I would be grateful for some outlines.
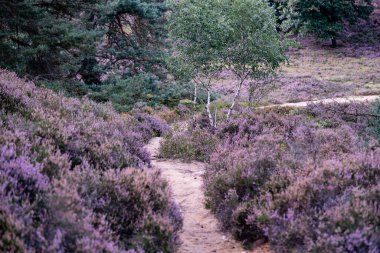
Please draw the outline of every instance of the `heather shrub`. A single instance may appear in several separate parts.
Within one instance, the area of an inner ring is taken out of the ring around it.
[[[142,117],[132,117],[124,115],[120,115],[113,110],[111,105],[100,105],[86,99],[80,100],[72,98],[67,98],[49,90],[36,88],[33,83],[26,83],[20,80],[13,74],[3,71],[1,73],[1,93],[6,95],[9,98],[18,101],[18,105],[30,112],[32,118],[31,129],[33,135],[45,139],[51,139],[59,146],[62,152],[69,154],[79,164],[84,158],[90,161],[96,168],[105,169],[108,167],[117,168],[121,168],[131,166],[142,166],[149,163],[149,156],[143,147],[144,143],[154,134],[158,134],[168,129],[164,122],[146,116]],[[154,131],[148,128],[155,126]],[[146,129],[142,132],[140,129]]]
[[[364,104],[350,105],[319,105],[295,111],[262,112],[243,109],[228,122],[220,126],[215,134],[219,140],[205,172],[206,205],[216,216],[225,230],[229,230],[238,239],[249,245],[256,240],[269,239],[276,252],[377,252],[379,244],[378,208],[379,202],[376,198],[378,184],[379,146],[368,127],[372,115],[370,107]]]
[[[216,157],[213,156],[210,162],[211,164],[215,161],[219,159],[218,170],[211,169],[207,171],[205,176],[206,196],[207,201],[206,206],[214,212],[216,216],[221,222],[222,228],[226,230],[230,230],[236,239],[244,241],[246,244],[250,244],[251,242],[264,237],[263,231],[254,223],[247,223],[246,220],[250,212],[250,208],[257,204],[259,198],[261,193],[261,189],[270,179],[271,175],[276,168],[276,164],[271,159],[264,159],[256,160],[251,156],[249,152],[242,152],[230,159],[235,160],[244,157],[244,163],[237,162],[235,167],[230,168],[221,166],[221,163],[226,163],[226,161],[219,162],[223,155]],[[224,153],[225,157],[228,154]]]
[[[153,116],[147,113],[143,113],[137,111],[133,113],[134,117],[141,123],[139,127],[140,127],[139,131],[141,132],[144,140],[146,142],[155,136],[162,136],[169,133],[170,129],[169,125],[163,120],[159,118]]]
[[[3,252],[23,252],[25,251],[25,247],[18,233],[20,230],[11,214],[10,214],[9,210],[6,210],[6,208],[5,203],[1,202],[0,211],[0,251]]]
[[[210,156],[214,149],[217,142],[217,138],[212,134],[197,128],[196,129],[188,130],[176,133],[176,132],[170,134],[165,136],[161,144],[160,151],[160,157],[165,158],[181,159],[186,161],[190,161],[194,160],[199,161],[208,161]]]
[[[149,164],[149,155],[143,146],[153,136],[166,133],[168,125],[148,114],[119,114],[109,105],[100,105],[85,99],[68,98],[19,79],[15,74],[0,70],[0,95],[6,99],[1,101],[0,120],[0,251],[9,252],[172,252],[178,243],[178,232],[182,224],[179,208],[173,201],[167,184],[157,172],[143,172],[142,168]]]
[[[171,109],[167,107],[163,107],[159,109],[156,115],[160,118],[164,120],[169,123],[171,123],[175,122],[175,120],[179,118],[180,115],[174,110]]]
[[[2,217],[4,225],[1,232],[10,236],[17,235],[14,247],[22,245],[27,252],[37,251],[42,252],[58,252],[64,250],[73,252],[80,251],[89,244],[96,244],[98,249],[96,252],[122,252],[113,239],[111,232],[99,217],[99,221],[96,220],[91,211],[81,205],[81,200],[76,190],[77,186],[65,178],[58,180],[50,180],[42,172],[43,164],[33,162],[33,158],[28,156],[27,152],[18,154],[28,143],[24,142],[22,147],[8,141],[6,145],[1,145],[0,164],[0,197],[2,201],[2,207],[9,211]],[[64,162],[64,156],[60,159]],[[63,167],[62,171],[68,168]],[[12,246],[8,243],[7,247]]]
[[[375,252],[379,250],[380,242],[378,234],[380,228],[379,223],[378,199],[379,195],[379,151],[367,154],[356,154],[345,159],[341,162],[331,161],[326,161],[324,165],[298,180],[282,193],[274,197],[270,207],[270,218],[266,230],[270,239],[279,251],[286,252],[291,249],[303,252]]]
[[[178,240],[176,233],[181,227],[182,223],[182,219],[178,211],[178,207],[173,204],[170,199],[171,194],[167,182],[162,180],[158,171],[148,172],[130,169],[121,172],[113,171],[108,171],[103,175],[89,174],[84,174],[81,180],[81,194],[84,196],[93,196],[88,199],[88,204],[96,213],[104,215],[112,230],[116,233],[124,248],[136,247],[140,247],[144,249],[148,252],[172,252]]]

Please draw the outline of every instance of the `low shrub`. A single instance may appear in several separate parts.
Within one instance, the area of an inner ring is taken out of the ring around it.
[[[373,116],[369,122],[369,128],[371,133],[373,133],[376,138],[380,141],[380,100],[378,100],[378,101],[374,103],[372,112],[371,112]]]
[[[139,130],[142,134],[143,140],[146,142],[150,140],[152,137],[163,136],[169,133],[170,131],[170,127],[167,123],[167,122],[159,118],[153,116],[147,113],[142,113],[134,110],[133,114],[134,118],[138,120],[140,123],[139,127],[141,128]]]
[[[173,252],[179,241],[177,231],[182,227],[182,218],[179,212],[178,206],[171,202],[171,194],[167,182],[162,180],[159,171],[145,171],[129,169],[120,172],[112,171],[108,171],[104,175],[94,174],[83,174],[82,178],[79,183],[81,183],[81,193],[88,202],[87,205],[93,209],[95,213],[103,215],[113,231],[125,248],[136,248],[141,247],[147,252]],[[86,196],[92,196],[87,199]]]
[[[85,96],[94,91],[95,91],[99,90],[100,86],[98,85],[88,85],[78,81],[68,80],[64,80],[66,81],[41,81],[36,83],[37,86],[41,87],[48,88],[58,93],[61,92],[70,97],[81,98]]]
[[[85,84],[81,82],[67,80],[50,82],[42,81],[37,83],[38,86],[48,88],[56,92],[61,92],[70,97],[80,98],[87,97],[92,100],[99,103],[105,103],[110,102],[118,112],[129,112],[134,109],[147,106],[158,109],[163,106],[171,108],[175,108],[180,105],[188,105],[189,100],[192,104],[193,92],[193,87],[190,83],[162,82],[157,76],[145,74],[141,74],[131,77],[115,78],[111,76],[103,84]],[[199,102],[204,103],[207,101],[207,94],[204,90],[200,90],[198,96]],[[212,100],[217,99],[217,94],[213,93]]]
[[[120,112],[127,112],[135,108],[140,108],[144,106],[148,106],[156,108],[161,106],[165,106],[173,108],[181,104],[181,101],[192,99],[193,93],[193,86],[189,83],[165,83],[161,81],[156,77],[150,75],[142,74],[137,76],[121,79],[110,80],[107,82],[89,91],[89,97],[98,102],[112,102],[116,110]],[[199,99],[201,102],[205,102],[207,98],[206,92],[200,90]],[[216,97],[213,93],[213,99]]]
[[[181,159],[187,161],[207,161],[214,149],[217,142],[217,140],[213,134],[207,132],[200,129],[193,129],[178,133],[172,133],[164,137],[163,141],[162,141],[159,153],[160,153],[160,157],[164,158]]]
[[[178,207],[173,201],[167,184],[156,171],[142,171],[150,162],[149,154],[144,148],[145,143],[153,136],[163,134],[170,128],[163,122],[146,113],[137,113],[120,115],[109,105],[103,105],[84,99],[67,98],[50,90],[36,87],[33,83],[23,81],[14,74],[0,69],[0,95],[8,99],[1,100],[0,109],[0,251],[9,252],[127,252],[131,253],[152,252],[173,252],[178,243],[178,235],[182,222]]]
[[[319,105],[285,115],[268,111],[263,112],[244,109],[235,114],[231,120],[221,125],[217,130],[218,143],[211,157],[205,173],[206,205],[215,214],[223,228],[232,232],[236,239],[241,240],[248,246],[258,239],[269,240],[275,252],[376,252],[380,249],[378,200],[380,154],[379,143],[368,126],[373,117],[370,107],[363,104],[335,105]]]
[[[289,249],[296,249],[302,252],[375,252],[379,250],[380,243],[379,236],[380,223],[378,207],[379,201],[380,153],[378,151],[367,154],[355,154],[339,162],[335,161],[327,161],[320,167],[310,173],[306,177],[302,177],[283,192],[274,197],[269,207],[270,218],[266,228],[267,233],[271,241],[280,252],[285,252]]]

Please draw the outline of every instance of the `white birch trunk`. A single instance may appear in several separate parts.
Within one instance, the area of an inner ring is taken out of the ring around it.
[[[214,126],[213,117],[211,113],[210,105],[211,103],[211,92],[209,86],[207,89],[207,103],[206,110],[209,118],[210,124],[213,127]]]
[[[215,111],[214,115],[215,113],[214,120],[214,127],[217,128],[217,109],[216,107]]]
[[[196,111],[197,107],[196,109],[197,101],[197,83],[194,83],[194,92],[193,107],[193,120],[195,125],[196,121],[196,113],[197,109]]]
[[[240,96],[241,91],[244,80],[242,80],[239,85],[238,88],[238,89],[234,97],[231,105],[228,111],[227,118],[228,119],[229,119],[233,110],[235,106],[236,102]]]

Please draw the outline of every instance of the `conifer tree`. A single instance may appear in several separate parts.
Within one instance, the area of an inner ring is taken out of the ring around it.
[[[76,1],[66,0],[5,0],[0,2],[0,68],[5,68],[15,71],[19,74],[46,79],[74,78],[79,75],[86,84],[99,84],[102,73],[111,73],[126,77],[148,72],[165,78],[165,70],[164,59],[166,55],[166,32],[164,28],[166,8],[164,0],[80,0]]]
[[[346,22],[353,24],[359,19],[368,19],[374,8],[372,4],[372,0],[363,0],[359,1],[351,0],[289,0],[290,7],[297,14],[297,19],[299,19],[305,32],[313,35],[322,40],[331,39],[333,48],[337,46],[337,37],[342,30]]]
[[[114,0],[104,6],[100,24],[106,31],[106,40],[102,45],[98,57],[104,61],[109,67],[117,71],[124,76],[132,76],[143,72],[147,72],[159,75],[165,72],[164,62],[166,43],[165,44],[166,35],[166,31],[164,27],[165,19],[165,14],[167,10],[166,5],[164,0]]]
[[[97,30],[89,29],[87,15],[95,10],[97,0],[80,0],[76,1],[64,0],[5,0],[0,2],[0,67],[14,70],[21,74],[25,74],[44,78],[53,79],[65,76],[73,76],[76,72],[85,58],[95,53],[95,42],[98,37]]]

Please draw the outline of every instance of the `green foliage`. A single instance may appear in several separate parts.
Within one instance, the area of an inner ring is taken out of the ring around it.
[[[297,30],[299,27],[299,21],[295,18],[293,18],[297,15],[291,7],[290,9],[290,4],[288,4],[292,1],[286,0],[267,0],[270,6],[275,10],[275,14],[277,19],[277,30],[280,31],[285,34],[290,34]]]
[[[97,0],[82,0],[73,2],[68,0],[58,1],[23,0],[17,1],[5,0],[0,3],[0,67],[14,70],[21,74],[26,74],[51,79],[71,75],[77,71],[80,66],[82,61],[89,55],[95,55],[95,40],[99,38],[99,34],[97,29],[88,29],[88,21],[86,18],[96,1]]]
[[[228,29],[225,18],[221,13],[222,9],[221,1],[202,1],[198,0],[194,1],[186,0],[188,1],[171,1],[172,12],[169,24],[169,30],[172,36],[177,42],[179,64],[188,67],[187,63],[197,71],[207,73],[211,72],[218,68],[219,59],[221,50],[223,49],[223,42],[228,40]]]
[[[106,65],[113,70],[122,76],[133,76],[143,72],[153,73],[163,79],[165,78],[166,68],[165,63],[165,59],[167,55],[167,44],[165,40],[167,32],[164,26],[165,22],[165,15],[167,8],[164,0],[114,0],[110,1],[104,1],[99,17],[99,26],[106,30],[106,43],[103,44],[99,53],[99,57],[108,61]]]
[[[380,140],[380,101],[376,101],[378,102],[375,102],[373,107],[372,114],[376,117],[371,118],[371,119],[369,122],[370,131],[371,131],[378,140]]]
[[[253,77],[257,77],[267,73],[275,69],[279,64],[285,60],[284,53],[284,47],[276,30],[275,18],[273,9],[269,7],[266,1],[255,1],[251,0],[233,1],[216,1],[186,0],[184,1],[171,1],[171,5],[174,10],[169,23],[169,29],[172,36],[177,42],[179,53],[178,52],[179,63],[184,63],[193,67],[195,73],[211,73],[218,70],[225,69],[231,69],[241,76],[248,75]]]
[[[231,0],[206,1],[198,0],[191,0],[177,1],[173,0],[169,2],[173,10],[169,23],[169,30],[177,48],[173,62],[177,64],[177,73],[193,80],[196,85],[205,88],[209,93],[217,75],[224,69],[233,72],[238,79],[236,93],[226,116],[229,118],[236,102],[239,98],[242,87],[245,81],[255,79],[261,79],[273,73],[285,59],[284,51],[288,43],[284,43],[277,32],[274,11],[265,0],[243,0],[239,1]],[[209,122],[212,127],[216,126],[210,107],[209,99],[206,108]],[[257,89],[252,86],[250,90],[250,95],[267,90],[265,88]]]
[[[282,16],[284,12],[285,7],[287,6],[288,0],[267,0],[267,1],[271,7],[275,10],[275,14],[277,18],[279,23],[281,23],[282,19]]]
[[[233,1],[228,15],[230,30],[231,31],[225,53],[226,53],[226,63],[231,69],[235,71],[240,78],[246,75],[253,77],[259,78],[263,75],[266,75],[274,70],[285,60],[284,51],[286,44],[283,44],[276,30],[276,26],[274,14],[272,9],[268,7],[265,1],[241,0],[243,1]]]
[[[332,40],[333,46],[336,46],[336,39],[339,33],[343,30],[343,26],[345,22],[354,23],[359,19],[368,19],[374,8],[372,4],[372,0],[357,1],[345,0],[324,1],[316,0],[292,0],[288,2],[291,9],[298,14],[296,18],[301,22],[304,32],[314,34],[317,38],[325,40],[330,39]]]
[[[63,91],[66,95],[80,97],[88,95],[98,101],[104,102],[111,101],[119,111],[127,111],[133,108],[135,104],[155,106],[159,105],[176,106],[181,99],[192,99],[187,84],[169,84],[167,80],[168,74],[166,57],[170,52],[167,40],[167,32],[165,26],[167,8],[164,0],[102,0],[58,1],[25,0],[15,1],[6,0],[0,3],[0,67],[15,71],[19,74],[37,80],[39,85],[51,88],[57,91]]]
[[[166,32],[163,25],[165,21],[164,15],[167,9],[163,0],[146,1],[142,0],[117,0],[107,1],[103,0],[57,1],[26,0],[14,1],[7,0],[0,3],[0,63],[0,68],[7,68],[15,71],[19,74],[46,79],[55,80],[65,78],[73,79],[79,77],[87,84],[99,84],[101,80],[101,75],[109,72],[116,73],[122,76],[130,76],[145,72],[154,73],[162,78],[166,77],[164,59],[167,53],[165,44]]]
[[[188,83],[162,83],[157,77],[150,75],[142,74],[137,76],[125,79],[114,80],[114,81],[95,88],[91,93],[90,96],[93,100],[100,102],[112,102],[115,108],[120,112],[126,112],[136,107],[141,107],[145,106],[158,107],[164,105],[169,107],[173,107],[178,105],[182,99],[191,99],[191,92],[192,86]],[[206,100],[204,92],[200,96],[201,102]]]
[[[191,161],[195,160],[200,161],[208,161],[217,143],[217,139],[213,135],[199,129],[195,129],[195,130],[182,133],[176,133],[165,136],[160,149],[160,156],[164,158],[182,159],[186,161]]]
[[[80,98],[87,95],[90,92],[94,89],[99,89],[99,87],[96,87],[92,85],[87,85],[83,83],[75,81],[68,80],[62,81],[56,80],[58,81],[48,81],[44,80],[37,83],[36,83],[38,86],[48,88],[55,91],[56,92],[62,92],[66,95],[72,97]]]
[[[104,103],[110,101],[119,112],[127,112],[135,108],[147,106],[154,107],[162,107],[160,106],[174,107],[180,104],[184,104],[188,105],[192,98],[192,87],[190,83],[166,83],[160,80],[154,75],[141,74],[139,75],[123,79],[119,78],[111,78],[101,85],[89,85],[75,81],[41,81],[39,85],[53,90],[57,92],[62,92],[68,96],[80,98],[86,96],[95,101]],[[200,91],[198,99],[203,103],[207,98],[205,91]],[[217,99],[217,94],[212,94],[212,100]]]

